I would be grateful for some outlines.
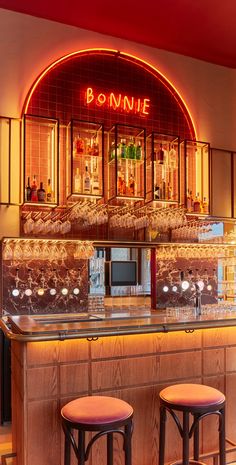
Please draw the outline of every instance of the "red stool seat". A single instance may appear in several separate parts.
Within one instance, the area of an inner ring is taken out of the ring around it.
[[[216,389],[205,385],[191,384],[179,384],[171,386],[164,389],[160,392],[160,398],[166,403],[177,406],[190,407],[188,408],[207,407],[216,406],[221,404],[225,402],[225,397],[223,393]]]
[[[86,396],[74,400],[66,404],[61,410],[61,417],[63,430],[65,434],[64,465],[71,465],[71,450],[73,450],[79,465],[85,465],[89,459],[91,450],[94,443],[102,437],[106,435],[107,453],[107,465],[113,465],[113,435],[120,435],[123,439],[124,465],[131,465],[131,444],[133,425],[133,407],[126,402],[117,398],[105,396]]]
[[[73,423],[77,423],[89,425],[106,424],[112,423],[118,421],[122,421],[128,418],[133,414],[133,410],[131,406],[123,400],[116,398],[104,396],[91,396],[87,397],[75,399],[64,406],[61,411],[62,416],[67,420]]]

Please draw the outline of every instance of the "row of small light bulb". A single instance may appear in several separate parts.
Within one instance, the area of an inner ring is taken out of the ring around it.
[[[38,288],[36,292],[39,297],[44,296],[47,291],[47,289],[41,287],[39,288]],[[21,292],[20,289],[16,288],[15,287],[12,291],[12,295],[13,297],[17,297],[19,296]],[[28,297],[31,297],[33,294],[33,292],[31,288],[27,288],[23,293],[24,294]],[[69,289],[65,287],[64,287],[60,290],[60,294],[64,295],[62,296],[67,296],[69,293]],[[54,288],[50,288],[49,290],[49,294],[52,296],[54,296],[59,292]],[[80,291],[78,287],[75,287],[74,289],[73,287],[72,294],[75,296],[79,295]]]
[[[170,289],[168,285],[164,285],[163,288],[163,292],[167,293],[167,292],[171,291],[176,292],[178,291],[178,287],[177,285],[173,285]],[[184,291],[188,290],[190,286],[190,282],[185,280],[181,282],[180,286],[183,291]],[[205,286],[204,282],[201,280],[200,280],[195,283],[198,285],[200,291],[202,292]],[[212,289],[212,285],[207,283],[206,288],[209,291],[213,290]],[[191,285],[191,291],[195,291],[196,290],[195,285]]]

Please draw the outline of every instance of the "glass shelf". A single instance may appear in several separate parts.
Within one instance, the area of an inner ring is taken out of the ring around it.
[[[108,200],[121,199],[128,199],[136,201],[144,199],[145,193],[145,129],[137,127],[116,124],[116,125],[112,127],[108,134]]]
[[[25,187],[24,198],[24,202],[28,204],[39,205],[57,205],[59,200],[58,183],[59,178],[58,171],[58,159],[59,155],[58,146],[58,135],[59,125],[58,120],[50,118],[45,118],[32,115],[26,115],[24,119],[24,183]]]
[[[209,207],[209,157],[210,147],[209,143],[189,140],[185,140],[180,144],[181,150],[181,195],[182,201],[185,205],[188,213],[200,214],[205,215],[209,215],[210,210]]]
[[[68,127],[68,165],[67,187],[68,185],[67,197],[73,196],[80,197],[90,197],[101,198],[103,195],[103,175],[104,171],[103,156],[103,145],[104,136],[103,125],[99,124],[75,120],[72,120]]]
[[[152,132],[147,138],[146,172],[146,201],[151,203],[151,201],[174,204],[179,202],[179,138],[172,135],[165,135]]]

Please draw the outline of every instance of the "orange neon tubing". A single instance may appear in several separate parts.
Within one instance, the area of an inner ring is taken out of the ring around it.
[[[105,53],[110,54],[116,54],[119,56],[131,61],[139,66],[143,66],[148,72],[152,72],[157,79],[159,75],[163,80],[160,81],[164,84],[176,99],[175,93],[178,97],[177,102],[180,107],[189,119],[191,123],[195,136],[196,141],[197,139],[197,134],[194,122],[188,107],[186,103],[175,87],[164,74],[161,73],[157,68],[146,61],[131,54],[126,52],[121,52],[117,50],[113,49],[99,48],[91,48],[89,49],[85,49],[78,51],[72,52],[58,59],[54,62],[49,65],[37,78],[33,84],[26,98],[22,113],[25,114],[27,113],[29,104],[33,94],[38,85],[47,73],[51,71],[54,67],[66,60],[72,57],[80,55],[89,54],[95,52]]]

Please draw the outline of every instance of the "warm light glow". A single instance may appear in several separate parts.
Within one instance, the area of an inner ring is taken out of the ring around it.
[[[197,139],[197,134],[195,126],[190,112],[186,103],[179,93],[175,87],[159,70],[149,63],[142,59],[136,57],[131,54],[112,49],[90,48],[92,49],[86,49],[70,53],[60,58],[47,67],[40,75],[36,80],[31,88],[27,97],[25,103],[23,110],[23,114],[27,113],[29,104],[33,94],[38,85],[48,72],[58,65],[64,61],[76,56],[96,52],[111,54],[118,54],[121,58],[123,57],[134,62],[139,66],[143,66],[157,78],[160,76],[163,78],[162,84],[166,86],[176,100],[182,111],[186,114],[187,120],[189,120],[191,124],[189,125],[192,133],[193,130],[195,139]],[[144,111],[147,111],[145,106]],[[178,99],[175,97],[178,96]]]
[[[168,292],[169,289],[168,286],[165,285],[163,288],[164,293],[165,292]]]
[[[53,296],[56,295],[57,292],[55,288],[51,288],[49,292],[51,293],[49,294]]]
[[[19,295],[19,291],[16,287],[14,290],[13,288],[12,294],[14,297],[18,297]]]
[[[121,93],[117,94],[113,92],[108,94],[101,92],[96,91],[91,87],[87,87],[85,94],[85,104],[87,105],[94,104],[98,106],[104,106],[110,109],[116,110],[119,109],[128,113],[132,112],[144,116],[149,114],[150,99],[146,98],[140,99],[142,98],[135,98],[132,96],[122,95]]]
[[[44,288],[40,288],[37,290],[37,294],[40,296],[43,296],[45,292]]]
[[[25,295],[29,297],[32,295],[32,290],[29,288],[25,290]]]
[[[68,291],[69,292],[67,288],[63,287],[65,288],[62,288],[61,292],[63,296],[64,294],[64,296],[68,295]]]
[[[197,283],[198,286],[201,292],[204,288],[204,282],[201,280],[200,279]]]
[[[172,288],[173,293],[174,292],[177,292],[177,286],[175,284]]]
[[[80,291],[79,288],[74,288],[73,291],[74,296],[75,295],[79,295]]]
[[[188,281],[182,281],[181,286],[184,291],[188,289],[190,285]]]

